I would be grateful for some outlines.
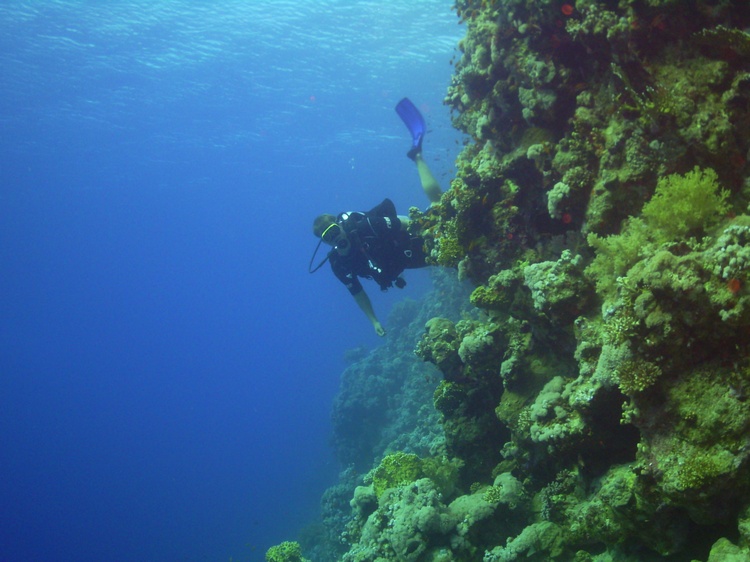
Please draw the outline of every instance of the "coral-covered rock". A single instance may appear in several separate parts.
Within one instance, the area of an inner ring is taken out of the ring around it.
[[[655,397],[643,397],[637,401],[639,414],[635,422],[643,436],[638,455],[646,478],[652,479],[664,501],[686,509],[695,521],[707,524],[726,521],[736,518],[742,502],[750,490],[750,405],[746,399],[750,390],[750,376],[747,364],[733,368],[714,362],[691,369],[678,378],[670,381],[658,404]]]

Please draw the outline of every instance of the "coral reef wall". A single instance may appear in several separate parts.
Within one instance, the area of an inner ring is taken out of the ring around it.
[[[750,560],[750,213],[750,34],[750,2],[727,0],[458,0],[454,8],[466,27],[446,101],[468,141],[457,161],[457,174],[438,206],[411,216],[425,230],[432,263],[456,269],[475,286],[469,301],[480,313],[458,319],[443,313],[435,301],[419,337],[376,361],[358,366],[374,382],[383,364],[416,347],[417,356],[437,367],[432,409],[411,407],[419,419],[400,418],[382,396],[367,403],[368,390],[343,389],[335,414],[351,419],[346,405],[357,391],[361,426],[339,426],[336,434],[342,461],[372,471],[363,478],[351,476],[339,523],[344,541],[337,559],[348,561],[535,561]],[[414,367],[402,368],[403,378],[389,380],[394,394],[412,379]]]
[[[388,336],[382,345],[372,350],[357,348],[346,353],[350,364],[342,374],[340,390],[332,408],[333,434],[332,445],[343,469],[337,484],[326,491],[321,502],[321,521],[308,529],[301,541],[309,558],[317,562],[336,561],[346,551],[351,540],[347,526],[354,518],[351,502],[356,488],[361,483],[365,474],[378,464],[386,454],[397,451],[424,458],[444,456],[445,441],[439,415],[433,406],[433,392],[441,377],[440,370],[421,359],[413,352],[427,322],[438,314],[454,321],[477,312],[469,303],[470,283],[457,281],[455,270],[434,268],[431,272],[434,289],[418,301],[406,299],[394,306],[387,320]]]

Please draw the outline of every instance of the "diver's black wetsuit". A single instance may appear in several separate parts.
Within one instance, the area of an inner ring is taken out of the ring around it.
[[[347,255],[341,255],[334,249],[329,256],[332,269],[337,278],[342,281],[352,295],[356,295],[363,289],[358,277],[374,279],[383,290],[387,290],[396,282],[396,286],[403,287],[403,282],[397,281],[404,269],[422,268],[426,265],[422,238],[410,234],[401,224],[392,201],[387,199],[366,213],[357,212],[343,213],[336,220],[346,232],[351,244],[351,249]]]

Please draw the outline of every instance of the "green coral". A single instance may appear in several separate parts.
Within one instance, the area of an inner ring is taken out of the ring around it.
[[[549,560],[557,558],[563,553],[565,545],[565,535],[562,529],[554,523],[547,521],[533,523],[524,529],[516,538],[508,539],[506,546],[499,546],[486,553],[483,559],[486,562],[508,562],[521,559]],[[536,559],[531,557],[536,555]]]
[[[433,398],[434,407],[445,416],[450,416],[460,407],[466,398],[466,394],[463,388],[459,385],[455,383],[443,380],[438,385],[434,393]]]
[[[654,363],[642,360],[629,360],[623,362],[617,371],[620,389],[626,394],[631,394],[637,392],[642,392],[653,385],[658,380],[662,373],[660,367]]]
[[[704,29],[697,33],[695,38],[696,42],[719,53],[723,50],[727,49],[731,49],[741,56],[746,57],[750,57],[750,35],[746,32],[742,30],[734,28],[730,28],[723,25],[719,25],[711,29]]]
[[[706,451],[696,450],[691,454],[679,459],[675,473],[675,484],[678,490],[683,491],[691,489],[698,489],[710,483],[717,478],[732,473],[734,456],[727,451],[713,448]]]
[[[674,242],[686,236],[699,236],[721,219],[729,210],[728,198],[729,192],[719,187],[716,173],[711,169],[696,168],[684,175],[674,174],[661,178],[651,199],[642,209],[642,217],[633,217],[626,222],[620,234],[603,237],[590,233],[587,240],[597,251],[597,256],[585,272],[596,281],[597,290],[604,295],[611,294],[616,288],[616,282],[619,277],[625,276],[633,265],[654,251],[655,246],[669,242]]]
[[[495,373],[497,361],[501,359],[505,339],[502,328],[497,322],[478,322],[463,320],[456,325],[461,341],[458,351],[461,361],[466,365],[471,365],[471,373],[476,374],[483,372]]]
[[[580,313],[585,307],[589,290],[588,284],[583,277],[581,263],[583,258],[579,255],[574,255],[568,248],[561,253],[559,260],[542,262],[529,265],[523,269],[524,282],[531,293],[534,309],[556,322],[568,322]]]
[[[501,291],[494,291],[486,286],[480,285],[474,289],[470,297],[471,305],[487,310],[501,310],[507,306],[507,295]]]
[[[458,352],[460,341],[456,327],[448,318],[435,317],[425,323],[425,332],[415,350],[416,355],[426,361],[434,363],[446,377],[450,377],[453,373],[459,369],[461,362]]]
[[[727,200],[729,192],[719,187],[717,173],[711,169],[701,169],[697,167],[684,175],[673,174],[660,179],[653,196],[643,209],[642,214],[646,222],[657,237],[657,242],[674,241],[681,237],[702,232],[714,224],[723,216],[727,214],[729,207]]]
[[[400,452],[395,452],[384,457],[378,467],[371,472],[373,488],[377,497],[381,496],[385,490],[415,481],[423,476],[423,472],[422,461],[417,455]]]
[[[460,470],[464,463],[459,458],[449,458],[445,457],[428,457],[422,460],[422,471],[425,477],[430,479],[441,494],[445,498],[455,495],[458,489]]]
[[[502,487],[496,486],[493,485],[487,488],[484,492],[482,497],[484,501],[491,504],[495,504],[499,503],[503,500],[505,496]]]
[[[480,308],[488,312],[495,312],[507,311],[514,300],[516,292],[521,283],[522,271],[526,264],[517,264],[514,268],[503,270],[494,275],[490,276],[485,285],[481,285],[475,288],[470,297],[470,301],[475,307]]]
[[[639,400],[640,420],[649,420],[645,423],[636,421],[643,437],[637,451],[642,468],[652,475],[662,497],[671,504],[686,509],[694,521],[705,523],[716,522],[716,504],[729,495],[740,497],[748,492],[747,464],[750,454],[747,445],[747,433],[750,426],[750,407],[745,398],[749,380],[746,366],[738,369],[715,362],[683,373],[679,379],[672,379],[658,403]]]
[[[435,247],[432,253],[432,256],[437,264],[446,267],[456,267],[465,254],[465,251],[458,238],[458,229],[455,220],[450,220],[445,223],[441,231],[440,236],[435,236]]]
[[[746,562],[750,557],[750,551],[747,547],[743,548],[734,544],[726,538],[722,537],[716,541],[712,547],[708,558],[708,562]]]
[[[265,556],[266,562],[308,562],[308,560],[302,557],[301,548],[299,543],[295,541],[285,541],[278,545],[269,548]]]

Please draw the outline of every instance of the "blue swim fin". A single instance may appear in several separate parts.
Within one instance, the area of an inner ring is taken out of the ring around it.
[[[407,154],[413,161],[421,151],[422,143],[426,129],[424,118],[414,104],[408,98],[404,98],[396,105],[395,109],[401,119],[409,130],[412,136],[412,147]]]

